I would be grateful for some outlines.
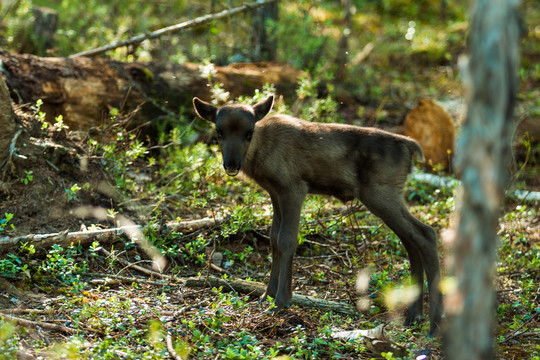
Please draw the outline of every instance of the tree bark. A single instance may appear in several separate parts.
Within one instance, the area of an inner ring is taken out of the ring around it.
[[[16,132],[16,127],[14,119],[12,105],[8,89],[4,81],[2,74],[0,72],[0,127],[3,131],[0,131],[0,165],[5,163],[10,155],[10,150],[11,144]]]
[[[345,15],[343,21],[343,28],[340,40],[339,40],[335,62],[337,66],[335,77],[335,81],[342,82],[346,80],[347,71],[347,67],[349,47],[348,41],[351,31],[352,4],[352,0],[342,0],[342,4],[344,8]]]
[[[190,109],[193,96],[209,99],[209,89],[208,78],[202,77],[199,70],[199,65],[191,63],[178,64],[166,63],[125,63],[108,59],[92,59],[84,57],[64,58],[47,58],[24,54],[13,54],[0,50],[0,60],[11,96],[18,103],[34,104],[39,99],[43,100],[42,112],[47,113],[47,121],[53,122],[56,116],[63,115],[64,121],[72,130],[88,130],[110,120],[109,111],[112,107],[120,108],[124,105],[124,110],[134,109],[144,101],[144,105],[135,118],[135,125],[167,115],[174,116],[183,108]],[[215,67],[216,72],[212,77],[212,81],[223,83],[225,89],[234,97],[253,93],[255,89],[261,89],[265,83],[275,84],[278,94],[290,99],[294,96],[298,77],[303,76],[303,72],[282,64],[263,63],[259,64],[233,64],[226,67]]]
[[[252,31],[254,51],[253,52],[255,61],[274,61],[277,56],[277,42],[272,33],[269,33],[267,24],[268,20],[276,22],[278,18],[278,0],[277,0],[254,11],[252,19]]]
[[[519,60],[519,18],[516,0],[477,0],[473,7],[469,44],[469,58],[460,62],[468,105],[467,114],[457,146],[456,165],[461,174],[463,185],[463,197],[454,249],[453,274],[457,281],[457,287],[448,293],[446,310],[449,317],[449,325],[446,333],[445,346],[448,359],[495,359],[493,340],[496,311],[494,283],[499,206],[510,177],[509,168],[511,149],[512,119],[515,103],[517,83],[517,71]]]

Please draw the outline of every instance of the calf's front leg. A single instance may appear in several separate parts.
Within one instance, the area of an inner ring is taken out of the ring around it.
[[[273,218],[270,233],[270,238],[272,254],[272,262],[270,275],[270,279],[268,284],[267,289],[261,298],[261,302],[267,300],[267,297],[275,298],[278,289],[279,275],[279,268],[281,261],[281,255],[278,249],[278,239],[281,223],[281,215],[280,208],[277,196],[270,194],[273,208]]]
[[[276,259],[273,259],[272,272],[279,271],[278,278],[277,290],[275,298],[275,304],[278,311],[290,305],[292,297],[292,273],[293,259],[298,242],[298,234],[301,210],[303,201],[308,191],[303,189],[290,189],[277,195],[277,199],[280,212],[280,223],[277,241],[276,251],[273,250],[273,255]],[[272,289],[272,284],[270,284],[268,289]],[[273,280],[271,275],[271,281]]]

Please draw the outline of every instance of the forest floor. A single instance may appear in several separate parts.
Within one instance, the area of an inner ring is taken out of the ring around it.
[[[76,244],[57,236],[59,245],[42,247],[29,241],[4,253],[1,263],[0,313],[5,315],[0,344],[5,353],[22,358],[160,358],[176,354],[183,358],[268,358],[285,355],[295,358],[442,358],[440,339],[427,338],[428,320],[410,328],[402,327],[403,309],[399,305],[394,309],[383,299],[407,292],[408,260],[397,238],[373,216],[358,204],[345,206],[330,199],[315,197],[308,199],[302,218],[301,242],[295,261],[294,292],[336,302],[359,307],[359,313],[346,314],[310,306],[293,306],[284,314],[273,315],[265,311],[269,307],[258,302],[259,288],[267,281],[270,264],[268,237],[271,210],[268,197],[252,185],[229,179],[222,174],[215,146],[194,145],[188,158],[198,157],[203,170],[188,169],[200,176],[191,185],[177,184],[170,174],[163,180],[159,163],[150,164],[138,158],[122,170],[111,170],[111,159],[91,147],[87,138],[65,130],[49,129],[45,131],[31,109],[20,108],[16,111],[24,130],[18,141],[18,153],[27,158],[14,161],[13,168],[5,168],[1,204],[2,214],[13,213],[11,220],[4,217],[2,235],[6,238],[25,235],[109,228],[114,227],[118,212],[146,227],[144,232],[170,262],[165,275],[143,273],[132,265],[152,269],[149,255],[122,234],[97,243]],[[498,299],[496,340],[500,359],[538,358],[540,255],[540,224],[538,220],[538,204],[517,203],[509,200],[505,202],[499,230],[500,243],[497,284]],[[439,234],[450,228],[455,216],[456,191],[413,182],[408,185],[406,195],[414,215],[433,226]],[[228,217],[224,223],[206,226],[195,231],[166,232],[163,226],[164,219],[180,220]],[[332,337],[337,330],[374,329],[385,324],[385,342],[377,337],[348,340]],[[111,219],[79,218],[74,216],[73,209],[89,206],[107,209]],[[231,292],[237,280],[253,281],[253,291]],[[126,194],[116,188],[121,179],[130,180],[132,191]],[[538,173],[538,164],[529,161],[524,172]],[[537,189],[538,183],[522,181],[516,187]],[[163,192],[147,186],[151,181],[169,188]],[[441,244],[441,257],[447,262],[450,251]],[[220,287],[211,282],[214,277],[224,279]],[[133,149],[132,141],[124,143],[125,149]],[[366,284],[359,287],[358,282],[367,277]],[[167,336],[174,345],[167,349]],[[194,286],[188,278],[198,279]]]

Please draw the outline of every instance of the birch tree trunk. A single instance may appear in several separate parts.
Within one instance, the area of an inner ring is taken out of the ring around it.
[[[446,359],[495,359],[493,340],[496,317],[496,303],[494,283],[499,208],[504,189],[510,180],[509,167],[511,152],[512,117],[515,105],[519,56],[520,19],[517,0],[476,0],[473,6],[469,43],[469,56],[460,60],[462,74],[468,106],[467,114],[457,146],[456,165],[463,183],[463,196],[454,248],[453,271],[458,286],[447,294],[446,309],[449,320],[445,341]]]

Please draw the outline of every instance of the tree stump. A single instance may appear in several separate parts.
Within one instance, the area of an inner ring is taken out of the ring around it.
[[[423,148],[426,160],[426,164],[430,169],[437,165],[441,165],[445,170],[450,170],[454,151],[454,145],[456,133],[454,125],[450,116],[442,107],[431,100],[427,99],[421,99],[418,105],[411,110],[407,115],[404,122],[404,134],[417,140]]]

